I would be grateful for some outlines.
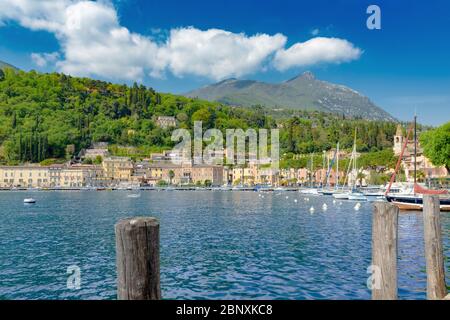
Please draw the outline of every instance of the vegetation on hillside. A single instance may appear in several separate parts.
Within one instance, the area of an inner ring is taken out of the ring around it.
[[[435,129],[424,132],[420,137],[421,146],[422,146],[424,150],[424,154],[431,160],[434,165],[445,166],[450,172],[450,122],[449,122]]]
[[[334,147],[339,140],[343,149],[352,147],[355,128],[358,128],[358,148],[360,152],[381,151],[391,147],[395,128],[395,123],[378,121],[367,121],[360,119],[344,119],[340,116],[317,112],[307,112],[299,113],[287,119],[274,119],[263,107],[239,108],[176,95],[159,93],[152,89],[141,85],[128,86],[84,78],[79,78],[56,73],[46,74],[5,69],[0,78],[0,163],[40,162],[49,159],[62,159],[67,157],[68,149],[77,152],[83,148],[89,147],[93,142],[104,141],[111,144],[113,153],[130,155],[147,156],[153,151],[171,148],[175,143],[170,140],[173,128],[165,129],[158,127],[155,122],[156,117],[161,115],[177,117],[178,127],[192,129],[194,121],[203,120],[203,129],[216,128],[223,130],[230,128],[280,128],[280,141],[283,153],[319,153]]]

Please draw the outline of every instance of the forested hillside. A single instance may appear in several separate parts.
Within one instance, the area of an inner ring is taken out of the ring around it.
[[[281,128],[280,136],[283,152],[303,153],[318,152],[332,148],[340,140],[342,148],[350,148],[352,144],[354,129],[358,128],[358,142],[360,151],[371,151],[380,150],[391,146],[395,129],[395,123],[354,119],[344,119],[340,116],[316,112],[301,112],[287,119],[273,119],[268,110],[261,107],[243,108],[232,107],[206,101],[169,94],[163,94],[142,85],[127,86],[85,78],[78,78],[56,73],[45,74],[4,69],[0,75],[0,161],[4,163],[39,162],[48,158],[63,158],[67,156],[67,146],[74,144],[76,152],[89,146],[92,142],[105,141],[117,146],[134,146],[144,155],[153,150],[159,150],[172,147],[174,143],[170,140],[172,129],[163,129],[155,125],[155,118],[160,115],[175,116],[179,127],[191,129],[194,121],[202,120],[204,129],[213,127],[223,130],[227,128]]]

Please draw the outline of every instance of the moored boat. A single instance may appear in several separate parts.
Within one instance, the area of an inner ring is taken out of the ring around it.
[[[32,204],[36,203],[36,200],[32,198],[26,198],[23,200],[24,204]]]
[[[349,198],[349,193],[347,192],[336,192],[333,194],[333,198],[340,200],[348,200]]]
[[[348,200],[361,201],[366,201],[368,200],[366,196],[363,193],[355,191],[353,191],[348,193]]]
[[[415,115],[413,124],[408,131],[407,135],[400,154],[397,163],[394,173],[391,178],[390,182],[385,194],[386,200],[394,204],[401,210],[423,210],[423,195],[435,195],[439,196],[440,208],[443,211],[450,211],[450,198],[448,190],[431,190],[422,186],[417,183],[417,118]],[[396,175],[399,170],[401,163],[412,129],[414,129],[414,182],[411,188],[403,191],[404,192],[391,193],[391,188],[395,180]]]
[[[423,195],[415,194],[417,195],[411,194],[412,195],[400,194],[386,194],[386,200],[392,203],[397,206],[401,210],[416,210],[421,211],[423,208]],[[440,197],[440,209],[443,211],[450,211],[450,197]]]

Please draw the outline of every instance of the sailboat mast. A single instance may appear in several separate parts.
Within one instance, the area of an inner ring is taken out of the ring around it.
[[[351,188],[355,189],[356,187],[357,174],[357,170],[356,147],[356,146],[357,128],[355,128],[354,144],[353,149],[353,166],[354,178],[353,187]]]
[[[416,185],[417,179],[417,115],[415,115],[414,118],[414,186]]]
[[[313,168],[314,164],[313,163],[314,159],[313,158],[313,153],[311,153],[311,179],[310,184],[311,182],[311,189],[313,186],[313,176],[314,178]]]
[[[339,141],[337,144],[337,149],[336,158],[337,162],[336,167],[336,176],[335,174],[336,178],[335,187],[337,190],[339,186]]]

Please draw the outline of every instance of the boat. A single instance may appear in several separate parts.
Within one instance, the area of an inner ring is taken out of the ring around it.
[[[327,171],[325,184],[328,188],[322,188],[321,193],[321,194],[331,196],[339,190],[339,141],[337,144],[335,153],[331,162],[330,164],[329,161],[329,157],[328,160]],[[334,162],[336,162],[336,169],[335,188],[333,189],[330,188],[329,179]]]
[[[32,198],[26,198],[23,200],[24,204],[32,204],[36,203],[36,200]]]
[[[317,195],[319,194],[319,190],[314,188],[305,188],[307,189],[302,189],[298,191],[302,194]]]
[[[423,210],[423,195],[414,194],[410,195],[402,194],[392,194],[390,195],[386,195],[386,200],[394,204],[401,210],[407,211],[408,210],[420,211]],[[440,207],[441,211],[450,211],[450,197],[440,197]]]
[[[413,124],[409,129],[407,135],[397,162],[396,167],[385,193],[385,197],[387,201],[392,203],[397,206],[401,210],[416,210],[420,211],[423,210],[423,195],[435,195],[439,196],[440,206],[441,211],[450,211],[450,198],[448,190],[430,190],[420,185],[417,181],[417,116],[415,115]],[[414,182],[410,188],[406,190],[405,189],[400,192],[390,192],[400,167],[403,156],[408,144],[409,138],[414,128]]]
[[[377,197],[384,196],[384,192],[380,186],[369,186],[365,187],[361,187],[360,190],[366,197]]]
[[[359,201],[366,201],[368,200],[366,196],[361,192],[355,191],[353,191],[348,193],[348,200]]]
[[[332,196],[336,199],[343,200],[364,201],[368,200],[366,196],[361,192],[356,189],[356,180],[358,171],[357,166],[356,138],[357,134],[357,130],[355,129],[354,141],[352,153],[348,167],[347,172],[343,186],[341,190],[335,192]],[[350,190],[344,191],[344,187],[350,174],[350,168],[354,177],[352,185]]]
[[[340,191],[342,192],[337,192],[333,193],[333,198],[340,200],[348,200],[349,198],[349,192]]]
[[[127,197],[130,198],[139,198],[140,197],[140,193],[131,193],[133,194],[128,194]]]

